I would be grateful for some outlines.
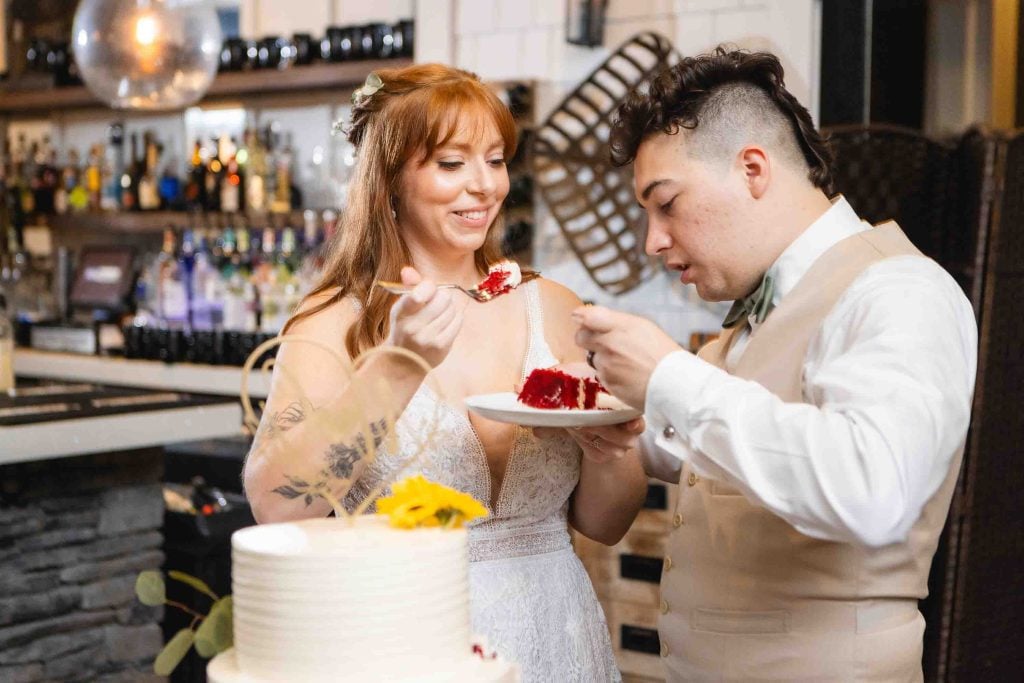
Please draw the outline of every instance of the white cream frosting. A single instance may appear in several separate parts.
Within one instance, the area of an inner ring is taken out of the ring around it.
[[[515,288],[522,282],[522,274],[520,266],[517,262],[509,260],[502,260],[492,265],[489,269],[489,274],[498,271],[506,272],[505,285]]]
[[[283,680],[325,683],[343,680],[373,681],[444,681],[467,680],[514,681],[516,667],[501,660],[483,660],[472,654],[469,623],[468,548],[465,530],[418,529],[400,530],[391,528],[383,517],[365,516],[352,520],[324,519],[247,527],[232,536],[234,625],[235,647],[212,660],[207,673],[211,683],[260,683]]]

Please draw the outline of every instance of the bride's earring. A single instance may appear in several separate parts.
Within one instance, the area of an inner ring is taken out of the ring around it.
[[[393,219],[397,219],[397,215],[396,202],[394,198],[392,198],[390,203],[391,207],[391,214]]]

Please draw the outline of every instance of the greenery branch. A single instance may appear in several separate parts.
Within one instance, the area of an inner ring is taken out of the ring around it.
[[[201,657],[209,658],[233,646],[233,613],[231,596],[220,597],[202,580],[180,571],[168,571],[168,578],[184,583],[212,600],[212,604],[209,613],[204,615],[177,601],[167,599],[165,578],[160,571],[142,571],[137,578],[135,586],[136,595],[143,604],[150,606],[166,605],[180,609],[194,618],[189,626],[178,631],[167,643],[155,659],[154,672],[161,676],[169,676],[193,646]]]

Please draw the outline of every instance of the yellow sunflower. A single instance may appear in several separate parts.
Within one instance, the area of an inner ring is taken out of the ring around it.
[[[392,526],[405,529],[441,526],[448,528],[461,528],[464,523],[488,514],[486,508],[471,496],[428,480],[421,475],[417,475],[398,482],[392,486],[392,495],[377,500],[377,513],[388,515]]]

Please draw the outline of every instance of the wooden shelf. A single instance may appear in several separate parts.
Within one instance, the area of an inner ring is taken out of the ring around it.
[[[345,98],[352,89],[362,84],[367,74],[376,69],[405,67],[413,63],[410,58],[397,58],[384,60],[368,60],[338,63],[322,63],[281,70],[260,70],[219,73],[210,89],[199,104],[210,102],[287,93],[318,93]],[[0,115],[45,114],[58,110],[95,108],[109,110],[106,106],[99,102],[84,85],[40,90],[0,90]]]
[[[176,229],[218,227],[227,224],[239,227],[261,228],[268,225],[278,227],[287,222],[294,228],[302,228],[302,210],[294,210],[284,214],[252,213],[225,214],[217,212],[160,211],[120,212],[88,212],[46,216],[45,221],[56,231],[74,232],[78,231],[120,233],[157,233],[169,228]]]

